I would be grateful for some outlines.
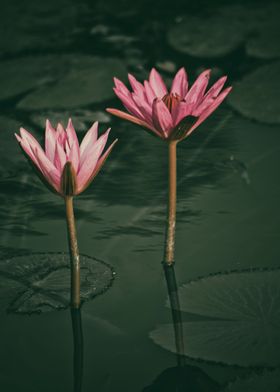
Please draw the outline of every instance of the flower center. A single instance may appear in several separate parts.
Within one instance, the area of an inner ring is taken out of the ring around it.
[[[177,93],[173,94],[174,93],[170,94],[166,94],[162,99],[162,100],[165,104],[170,112],[182,101],[183,101],[183,98],[179,95]]]

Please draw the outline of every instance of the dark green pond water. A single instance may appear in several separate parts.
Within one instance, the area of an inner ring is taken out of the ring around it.
[[[102,170],[89,189],[74,200],[80,251],[85,256],[84,295],[87,299],[82,307],[83,345],[84,351],[83,392],[221,391],[228,392],[280,392],[280,244],[279,230],[280,107],[278,93],[280,85],[279,6],[276,2],[238,2],[231,6],[228,2],[165,2],[93,1],[50,0],[45,2],[19,0],[3,4],[0,17],[0,95],[1,165],[0,246],[0,389],[4,392],[67,392],[73,390],[73,334],[65,278],[67,274],[67,240],[63,201],[45,189],[30,168],[19,150],[14,135],[22,125],[42,141],[45,118],[65,123],[70,115],[81,138],[93,121],[99,120],[101,132],[112,126],[111,139],[118,137],[119,141]],[[223,105],[178,148],[178,203],[176,245],[176,273],[182,313],[186,359],[186,367],[178,375],[171,316],[162,266],[167,184],[167,145],[138,127],[111,117],[105,111],[106,107],[122,108],[112,91],[112,77],[118,75],[124,82],[128,71],[143,81],[152,66],[156,66],[168,83],[179,67],[185,66],[191,81],[205,68],[213,68],[212,81],[226,73],[235,89]]]

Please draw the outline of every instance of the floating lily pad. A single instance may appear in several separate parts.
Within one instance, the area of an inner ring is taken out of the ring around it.
[[[230,365],[249,366],[280,366],[280,354],[279,350],[280,342],[280,270],[268,271],[238,272],[213,276],[189,283],[180,288],[179,292],[182,310],[205,317],[205,320],[183,322],[186,355],[193,358],[225,363]],[[175,352],[173,325],[163,325],[151,333],[151,337],[156,343],[169,350]]]
[[[247,26],[243,22],[243,8],[238,6],[223,8],[213,14],[201,16],[197,16],[187,15],[181,18],[177,24],[172,24],[168,32],[167,38],[170,45],[175,49],[181,52],[197,57],[208,57],[210,58],[221,57],[229,53],[236,48],[243,42]]]
[[[111,119],[109,115],[104,112],[99,111],[83,110],[73,110],[71,111],[46,111],[39,114],[34,114],[31,118],[32,121],[41,128],[45,128],[46,119],[49,119],[54,126],[59,122],[66,126],[69,118],[71,118],[73,122],[76,132],[82,131],[86,131],[93,122],[98,121],[101,123],[109,123]]]
[[[246,50],[249,55],[257,58],[266,59],[270,59],[279,58],[280,56],[279,46],[280,28],[279,20],[280,8],[279,4],[274,3],[260,9],[256,9],[252,16],[255,19],[250,22],[255,24],[255,29],[253,30],[253,34],[250,35],[246,44]]]
[[[224,392],[280,392],[280,370],[275,371],[268,371],[261,374],[256,374],[250,377],[242,379],[238,379],[235,381],[229,384],[226,388],[221,391]]]
[[[70,263],[68,255],[61,253],[33,253],[4,259],[0,261],[0,275],[1,279],[0,296],[7,304],[7,312],[22,313],[27,314],[65,309],[69,306],[70,296]],[[99,260],[85,255],[81,255],[81,298],[82,302],[89,300],[97,295],[101,294],[109,288],[113,279],[113,273],[111,267]]]
[[[31,93],[21,100],[18,105],[19,108],[28,110],[41,109],[55,109],[78,108],[94,103],[98,103],[113,97],[114,93],[112,89],[112,80],[115,75],[122,79],[126,74],[126,68],[120,60],[111,58],[102,58],[86,56],[78,56],[78,61],[75,67],[74,63],[71,68],[65,68],[65,76],[55,83],[51,85],[43,87]]]
[[[280,123],[280,106],[278,96],[278,91],[280,87],[280,62],[274,62],[274,63],[263,66],[244,77],[239,83],[234,86],[232,93],[229,95],[228,102],[231,106],[243,115],[252,119],[264,122],[270,124]]]

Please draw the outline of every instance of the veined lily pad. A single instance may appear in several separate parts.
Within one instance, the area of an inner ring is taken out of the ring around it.
[[[228,102],[231,106],[243,115],[250,118],[270,124],[280,124],[280,106],[278,97],[278,93],[280,86],[280,62],[274,62],[274,63],[263,66],[244,77],[239,83],[234,86],[232,93],[229,95]]]
[[[192,358],[225,363],[230,365],[249,366],[280,366],[280,354],[279,350],[280,342],[280,270],[269,271],[235,272],[227,274],[222,274],[198,280],[185,285],[179,289],[180,300],[182,310],[206,317],[202,320],[183,323],[186,355]],[[173,325],[163,325],[151,333],[151,337],[156,343],[169,350],[175,352]]]
[[[2,300],[8,302],[7,309],[8,312],[22,313],[34,313],[64,309],[69,306],[70,294],[70,261],[68,255],[61,253],[33,253],[4,259],[0,261],[0,275],[1,279],[0,294]],[[99,260],[85,255],[81,255],[81,298],[82,302],[89,300],[97,295],[101,294],[109,288],[113,279],[113,273],[111,267]]]
[[[113,97],[114,93],[112,89],[112,80],[115,75],[122,79],[126,74],[126,68],[120,60],[111,58],[102,58],[86,56],[81,56],[80,61],[77,61],[76,66],[65,68],[65,76],[60,79],[55,83],[51,85],[43,87],[29,94],[19,102],[18,107],[22,109],[30,110],[39,109],[54,109],[77,108],[85,106],[94,103],[98,103]]]
[[[226,388],[221,391],[224,392],[266,392],[264,391],[271,392],[280,392],[280,370],[275,371],[267,371],[261,374],[256,374],[252,376],[243,379],[239,379],[229,384]]]

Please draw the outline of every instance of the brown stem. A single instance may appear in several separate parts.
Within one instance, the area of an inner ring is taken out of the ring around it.
[[[78,247],[77,240],[75,221],[73,206],[73,196],[65,196],[66,218],[67,222],[68,236],[69,246],[71,265],[71,307],[76,309],[80,307],[80,260]]]
[[[174,261],[175,234],[176,220],[176,194],[177,172],[177,160],[176,153],[178,140],[171,140],[168,147],[169,151],[169,166],[168,170],[169,174],[169,182],[168,199],[167,222],[166,235],[165,246],[164,263],[168,265],[172,265]]]

